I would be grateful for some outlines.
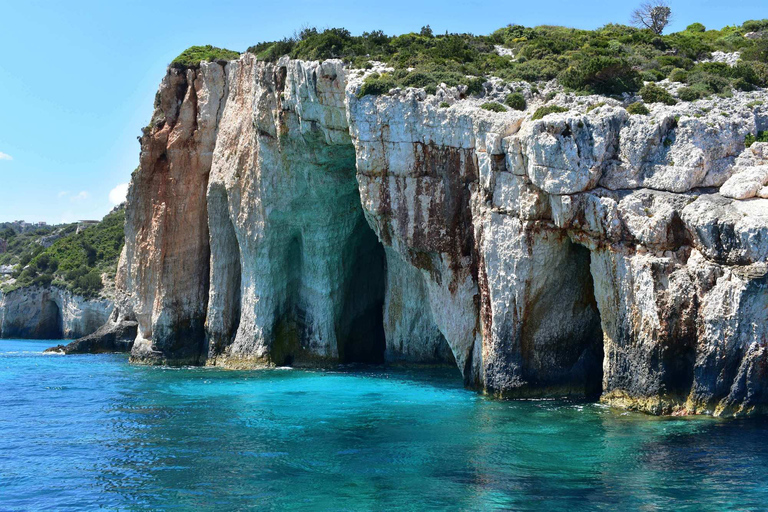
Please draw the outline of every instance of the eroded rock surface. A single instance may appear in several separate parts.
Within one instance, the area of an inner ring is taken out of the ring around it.
[[[142,139],[141,168],[134,177],[129,193],[123,310],[136,317],[138,332],[132,353],[134,361],[245,366],[362,362],[456,363],[467,385],[501,396],[599,396],[608,403],[659,414],[702,413],[732,415],[765,410],[768,309],[768,199],[764,199],[766,147],[758,142],[745,149],[745,135],[768,128],[768,111],[755,100],[763,91],[673,106],[650,105],[650,116],[630,115],[618,100],[558,93],[553,101],[569,110],[533,121],[531,113],[545,101],[525,88],[529,110],[494,113],[479,108],[482,102],[503,99],[507,85],[489,81],[482,99],[465,98],[462,88],[439,88],[434,96],[418,89],[394,90],[390,95],[356,97],[366,71],[346,69],[340,61],[264,63],[247,54],[225,66],[208,62],[193,70],[170,70],[161,86],[152,125]]]
[[[113,302],[107,298],[89,299],[75,295],[68,291],[53,287],[31,287],[16,290],[7,294],[0,293],[0,338],[72,339],[91,334],[107,321],[113,309]]]

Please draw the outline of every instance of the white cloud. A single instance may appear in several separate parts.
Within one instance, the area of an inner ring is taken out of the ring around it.
[[[0,160],[5,160],[10,161],[14,159],[9,155],[5,153],[1,152],[0,153]]]
[[[128,183],[124,183],[118,185],[110,191],[109,195],[109,199],[112,204],[116,205],[120,204],[126,200],[129,185]]]
[[[62,198],[70,194],[70,192],[68,191],[61,191],[58,193],[58,197],[61,198]]]
[[[76,202],[81,202],[87,200],[89,197],[89,193],[86,191],[82,191],[77,194],[71,197],[69,201]]]

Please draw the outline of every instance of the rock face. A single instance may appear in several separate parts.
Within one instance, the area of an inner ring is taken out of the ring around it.
[[[0,338],[29,338],[46,339],[79,338],[92,333],[107,321],[113,309],[113,302],[107,299],[86,299],[55,287],[47,288],[22,288],[6,294],[0,293]]]
[[[768,200],[764,197],[767,145],[757,143],[745,150],[745,135],[768,128],[768,111],[754,100],[762,90],[704,104],[652,105],[650,116],[631,115],[614,99],[558,94],[554,101],[570,110],[533,121],[531,114],[544,100],[529,96],[529,111],[496,113],[478,108],[484,101],[504,99],[505,87],[489,81],[482,100],[464,98],[460,89],[440,88],[430,97],[421,89],[394,90],[391,95],[356,97],[366,72],[346,69],[340,61],[264,63],[247,54],[227,64],[203,63],[199,69],[170,70],[161,85],[152,124],[142,139],[141,167],[133,177],[127,211],[122,317],[139,323],[131,358],[140,362],[251,367],[263,365],[320,365],[344,362],[450,363],[458,365],[468,386],[501,396],[599,396],[607,403],[659,414],[703,413],[732,416],[766,409],[768,378]]]
[[[160,86],[151,123],[141,139],[140,167],[132,179],[126,206],[126,250],[123,264],[126,268],[125,289],[131,290],[132,308],[138,323],[138,335],[132,351],[134,359],[152,362],[174,361],[193,365],[200,361],[199,341],[203,336],[208,293],[209,249],[206,194],[217,125],[223,106],[225,79],[224,69],[217,63],[202,63],[200,70],[179,70],[171,68]]]

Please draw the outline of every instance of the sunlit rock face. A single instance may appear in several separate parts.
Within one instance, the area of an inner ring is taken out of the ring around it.
[[[198,70],[170,70],[161,85],[153,123],[142,139],[141,168],[135,173],[129,196],[121,315],[139,322],[134,361],[253,367],[264,365],[326,365],[341,362],[456,363],[467,385],[501,397],[595,396],[610,404],[658,414],[744,414],[765,409],[768,308],[768,199],[764,199],[766,148],[758,142],[746,150],[745,134],[768,128],[768,114],[748,92],[706,102],[706,112],[694,104],[652,105],[649,116],[630,115],[616,99],[558,94],[552,102],[569,111],[531,119],[545,99],[526,92],[530,110],[496,113],[479,108],[483,102],[502,100],[508,89],[496,82],[487,83],[482,99],[465,98],[461,89],[439,87],[435,96],[416,88],[357,98],[366,71],[347,69],[340,61],[264,63],[247,54],[229,64],[203,63]]]
[[[336,360],[382,362],[384,349],[382,322],[385,278],[383,249],[365,220],[355,179],[355,155],[347,127],[344,90],[346,72],[340,62],[310,63],[284,60],[270,65],[246,56],[228,67],[228,94],[219,129],[208,191],[211,260],[207,355],[209,363],[236,366],[260,364],[319,364]]]
[[[157,93],[155,109],[150,126],[146,128],[141,140],[140,166],[132,178],[126,211],[126,250],[123,264],[126,268],[125,289],[130,290],[133,311],[138,322],[138,334],[131,356],[136,361],[196,364],[201,360],[208,295],[209,243],[206,193],[218,123],[225,97],[225,75],[223,66],[216,63],[203,63],[198,70],[169,69]]]

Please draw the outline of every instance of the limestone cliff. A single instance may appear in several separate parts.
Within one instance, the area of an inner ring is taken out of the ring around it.
[[[367,71],[347,69],[340,61],[306,62],[284,58],[273,65],[246,54],[226,64],[203,63],[197,69],[170,69],[161,86],[152,123],[142,138],[141,166],[132,179],[127,212],[123,317],[139,322],[133,361],[244,367],[378,361],[457,364],[469,386],[502,396],[600,396],[608,403],[656,413],[742,414],[765,409],[768,354],[768,193],[768,146],[757,143],[745,149],[745,135],[768,128],[768,110],[755,101],[764,91],[671,106],[652,105],[650,116],[630,115],[617,99],[559,94],[551,102],[568,110],[533,120],[533,111],[545,101],[527,90],[528,111],[489,112],[479,105],[510,93],[509,85],[487,81],[482,99],[467,98],[460,88],[439,87],[433,96],[420,89],[394,90],[389,95],[356,97]]]
[[[0,338],[30,338],[47,339],[78,338],[91,334],[107,321],[113,308],[113,302],[107,298],[87,299],[56,287],[33,287],[22,288],[6,294],[0,293]]]

